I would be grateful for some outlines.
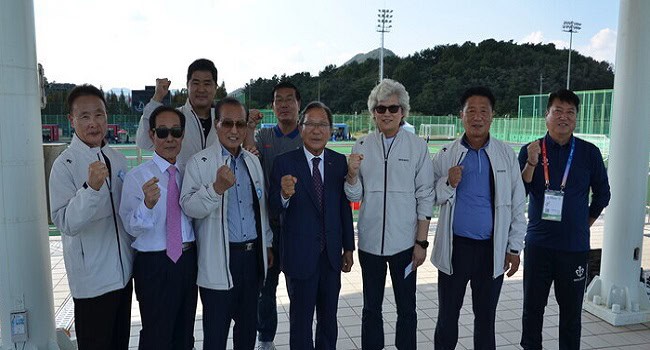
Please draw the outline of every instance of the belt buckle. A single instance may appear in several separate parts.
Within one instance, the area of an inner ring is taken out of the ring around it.
[[[250,243],[246,243],[245,247],[245,251],[249,251],[253,250],[254,244],[254,242],[248,242]]]

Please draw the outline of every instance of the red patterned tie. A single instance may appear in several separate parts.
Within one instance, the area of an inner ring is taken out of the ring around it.
[[[167,233],[166,237],[167,251],[167,255],[175,264],[182,254],[181,212],[179,201],[180,195],[176,180],[176,168],[172,165],[167,170],[169,173],[169,179],[167,191],[167,208],[166,229]]]

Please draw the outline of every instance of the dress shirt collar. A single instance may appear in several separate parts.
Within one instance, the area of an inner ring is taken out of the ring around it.
[[[244,153],[241,147],[239,148],[239,152],[236,156],[234,155],[222,145],[221,146],[221,153],[223,157],[231,158],[236,160],[237,159],[242,158],[243,160],[243,155]]]
[[[307,148],[303,146],[303,149],[308,162],[310,165],[310,169],[311,167],[313,158],[318,157],[321,159],[321,164],[323,164],[325,151],[324,149],[321,153],[321,154],[316,156],[311,153]]]
[[[173,165],[178,170],[179,170],[177,164],[172,164],[168,162],[168,161],[161,157],[155,152],[154,151],[153,157],[152,159],[155,165],[160,169],[161,173],[165,173],[169,167],[169,166]]]

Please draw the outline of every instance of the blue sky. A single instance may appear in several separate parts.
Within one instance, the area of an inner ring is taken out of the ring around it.
[[[568,47],[569,34],[562,32],[562,21],[572,20],[582,23],[582,30],[574,35],[573,48],[598,60],[614,61],[619,2],[612,0],[474,0],[406,0],[398,1],[376,0],[335,0],[321,1],[299,0],[187,0],[183,1],[125,0],[102,1],[90,0],[34,0],[38,59],[44,66],[49,81],[96,84],[106,89],[122,87],[139,90],[145,85],[153,85],[157,76],[172,79],[172,89],[184,88],[187,65],[198,57],[213,59],[219,71],[219,82],[225,81],[228,92],[240,87],[253,78],[307,71],[315,75],[328,64],[340,65],[357,53],[367,52],[380,46],[380,37],[376,30],[378,8],[393,8],[393,28],[386,36],[384,45],[402,57],[436,45],[480,41],[490,38],[515,42],[554,43],[559,47]]]

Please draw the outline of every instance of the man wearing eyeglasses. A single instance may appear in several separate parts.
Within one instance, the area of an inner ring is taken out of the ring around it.
[[[68,96],[69,120],[75,132],[70,145],[54,162],[49,179],[50,207],[52,220],[61,232],[61,236],[66,273],[74,303],[75,328],[79,350],[128,350],[131,322],[133,250],[130,246],[131,238],[125,231],[118,213],[119,209],[124,178],[127,168],[126,159],[121,153],[109,147],[104,139],[107,131],[107,114],[104,93],[92,85],[75,86]]]
[[[194,344],[194,322],[197,304],[197,254],[194,243],[195,237],[191,221],[181,210],[179,202],[183,174],[178,169],[177,157],[181,150],[186,117],[178,110],[163,105],[154,110],[149,119],[149,133],[155,152],[152,159],[134,168],[126,175],[120,210],[120,215],[128,233],[136,239],[131,246],[137,251],[134,266],[135,291],[139,304],[142,323],[139,340],[139,349],[192,349]]]
[[[424,261],[429,243],[427,239],[433,204],[433,173],[428,148],[424,140],[401,128],[410,110],[408,93],[402,84],[386,78],[371,91],[368,100],[368,106],[378,130],[359,139],[354,146],[348,161],[348,171],[345,189],[348,200],[355,202],[361,202],[358,225],[359,260],[362,272],[363,288],[363,304],[361,346],[364,350],[384,349],[384,338],[382,312],[387,265],[390,271],[397,310],[395,345],[398,349],[415,349],[417,324],[416,305],[416,270]]]
[[[521,346],[525,349],[541,349],[544,312],[552,283],[559,308],[559,334],[558,341],[560,349],[580,349],[582,306],[587,275],[587,261],[590,248],[590,227],[609,203],[610,189],[606,170],[600,150],[593,144],[576,137],[573,133],[576,127],[580,100],[574,92],[564,89],[551,93],[548,99],[545,121],[548,132],[545,136],[522,147],[519,154],[521,174],[529,200],[524,267],[523,286],[524,290]]]
[[[269,266],[273,266],[273,256],[271,249],[273,234],[268,224],[263,170],[257,157],[241,147],[246,132],[247,116],[243,105],[234,98],[226,97],[217,104],[215,126],[219,142],[194,155],[187,164],[181,195],[181,205],[186,214],[195,219],[198,251],[198,275],[197,282],[203,306],[203,317],[204,349],[226,349],[230,323],[234,320],[233,343],[235,349],[253,349],[255,345],[258,294]]]
[[[275,160],[272,173],[269,200],[272,215],[282,217],[280,267],[285,274],[290,302],[290,349],[314,349],[312,323],[315,308],[317,314],[316,337],[316,349],[336,349],[338,327],[336,318],[341,281],[341,272],[350,272],[353,262],[354,239],[351,209],[343,188],[347,169],[345,156],[325,148],[331,134],[332,114],[328,107],[319,102],[312,102],[305,107],[300,120],[299,127],[304,147],[278,156]]]
[[[214,118],[214,112],[212,105],[217,89],[217,70],[213,62],[207,59],[196,59],[188,68],[186,85],[188,93],[188,98],[185,104],[177,109],[185,115],[186,125],[181,150],[177,157],[178,165],[182,172],[186,162],[193,154],[214,144],[217,140],[216,134],[211,132]],[[156,79],[156,85],[154,95],[150,102],[145,107],[136,134],[136,142],[138,147],[149,150],[154,150],[154,145],[149,136],[149,119],[153,110],[162,105],[163,98],[168,94],[171,81],[166,78]]]
[[[275,158],[282,154],[302,147],[302,141],[298,127],[298,122],[301,99],[299,90],[291,82],[285,81],[277,84],[272,90],[272,107],[278,123],[272,128],[261,128],[255,134],[255,128],[262,118],[261,112],[251,109],[248,124],[248,132],[244,145],[248,148],[254,146],[259,154],[265,177],[267,190],[268,190],[271,172]],[[270,350],[275,348],[273,342],[277,328],[277,308],[276,293],[280,271],[280,266],[277,264],[268,270],[267,278],[260,294],[258,308],[258,350]],[[269,219],[274,235],[273,249],[275,257],[280,255],[279,249],[280,227],[278,218],[271,216]]]
[[[462,137],[445,146],[436,155],[433,161],[435,188],[435,204],[441,206],[431,261],[438,269],[438,318],[434,335],[434,345],[437,350],[455,349],[458,341],[458,322],[468,282],[472,290],[472,309],[474,313],[474,349],[496,349],[495,324],[496,310],[505,273],[510,278],[519,268],[525,228],[524,214],[525,196],[515,153],[510,146],[494,138],[490,134],[495,97],[487,87],[471,87],[464,92],[460,100],[461,109],[460,114],[465,132]]]

